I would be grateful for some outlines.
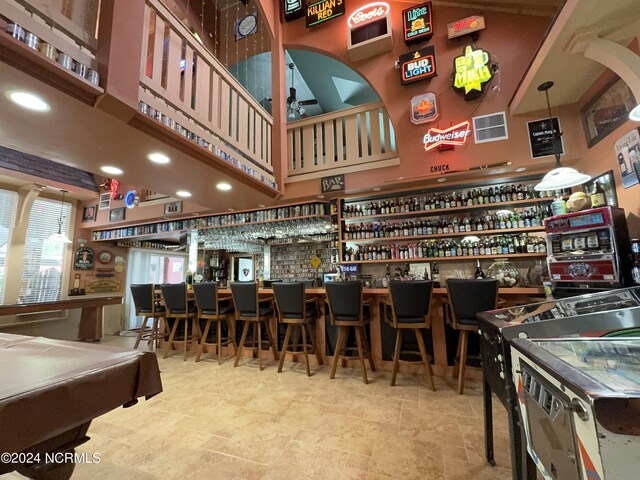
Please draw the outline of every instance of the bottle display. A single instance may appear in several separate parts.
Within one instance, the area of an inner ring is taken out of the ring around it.
[[[481,267],[480,262],[479,260],[476,260],[476,270],[474,275],[475,279],[482,279],[486,278],[486,276],[483,271]]]
[[[591,204],[592,208],[600,207],[602,206],[606,206],[606,199],[605,195],[604,190],[599,182],[595,181],[593,187],[591,195]]]
[[[431,271],[432,275],[432,279],[435,288],[439,288],[440,286],[440,275],[438,267],[436,262],[433,262]]]

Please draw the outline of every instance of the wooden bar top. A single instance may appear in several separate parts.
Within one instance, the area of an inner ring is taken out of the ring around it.
[[[0,305],[0,316],[17,315],[29,313],[45,312],[49,311],[71,309],[99,307],[106,305],[121,304],[123,296],[122,294],[115,295],[94,297],[81,296],[53,302],[49,302],[22,304]]]
[[[510,288],[499,288],[499,295],[504,296],[516,296],[514,295],[531,296],[544,295],[544,289],[541,287],[514,287]],[[362,292],[366,295],[388,295],[388,288],[364,288]],[[308,288],[304,290],[308,294],[325,294],[326,292],[324,288]],[[433,295],[444,295],[448,292],[445,287],[433,288]],[[273,294],[273,288],[260,288],[258,292],[266,294]],[[218,292],[225,294],[231,294],[231,288],[221,288]]]

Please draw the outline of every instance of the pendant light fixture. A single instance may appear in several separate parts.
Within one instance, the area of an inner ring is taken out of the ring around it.
[[[543,178],[541,182],[534,186],[535,191],[553,191],[568,188],[585,183],[591,179],[591,177],[572,168],[562,166],[560,160],[560,153],[558,148],[562,133],[555,130],[553,123],[548,91],[555,83],[551,81],[547,81],[537,87],[538,91],[544,91],[545,93],[549,119],[550,124],[553,131],[553,151],[556,163],[555,168],[546,174]]]
[[[65,190],[61,190],[62,194],[61,206],[60,211],[60,215],[58,221],[58,232],[49,236],[48,240],[53,242],[67,244],[73,242],[67,237],[66,233],[62,233],[63,215],[64,202],[65,194],[68,192]]]

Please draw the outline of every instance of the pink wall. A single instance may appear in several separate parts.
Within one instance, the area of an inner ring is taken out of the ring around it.
[[[347,17],[358,8],[368,2],[356,0],[347,4],[347,15],[306,30],[304,19],[283,24],[283,43],[286,48],[305,48],[332,56],[354,69],[370,82],[388,109],[395,131],[401,162],[399,166],[373,170],[347,175],[346,182],[347,190],[356,190],[392,181],[401,175],[406,178],[430,175],[430,166],[448,162],[452,169],[465,169],[473,166],[509,161],[519,163],[531,160],[525,122],[546,117],[546,112],[515,118],[508,117],[509,140],[475,145],[472,141],[454,151],[442,153],[424,151],[421,139],[430,126],[447,127],[474,116],[508,110],[508,103],[538,46],[550,22],[549,18],[514,15],[489,11],[485,16],[487,28],[481,32],[477,47],[487,50],[500,67],[500,89],[488,92],[483,101],[466,102],[461,94],[451,88],[454,57],[461,55],[468,39],[447,39],[446,24],[478,12],[470,9],[434,6],[434,37],[423,45],[435,45],[439,75],[433,79],[405,86],[400,85],[399,73],[393,66],[399,55],[412,51],[402,41],[401,11],[409,5],[403,2],[390,2],[394,45],[393,51],[354,63],[349,60],[347,53]],[[428,91],[436,92],[439,102],[440,118],[432,124],[414,125],[409,121],[409,102],[412,97]],[[285,195],[289,198],[302,197],[319,193],[319,180],[287,184]],[[582,147],[577,133],[565,135],[565,158],[576,160],[580,155]],[[561,116],[562,128],[568,133],[580,127],[579,122]],[[553,159],[540,159],[541,167],[552,165]]]

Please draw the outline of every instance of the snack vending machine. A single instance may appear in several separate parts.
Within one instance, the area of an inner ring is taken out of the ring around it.
[[[548,265],[554,296],[563,297],[632,285],[630,270],[624,267],[629,261],[631,250],[624,209],[611,207],[601,207],[552,217],[545,219],[545,229],[547,236]]]

